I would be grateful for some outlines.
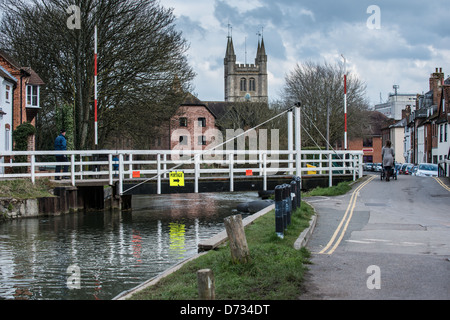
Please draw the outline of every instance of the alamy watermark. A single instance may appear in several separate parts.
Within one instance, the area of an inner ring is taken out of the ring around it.
[[[68,289],[72,290],[75,289],[81,289],[81,268],[76,265],[71,265],[67,268],[66,273],[70,276],[68,276],[66,284]]]
[[[228,158],[229,154],[236,154],[236,160],[242,163],[257,164],[263,151],[266,157],[268,167],[274,168],[278,167],[279,153],[279,129],[270,129],[270,150],[269,145],[268,129],[261,129],[257,130],[253,129],[245,131],[242,129],[225,129],[225,136],[219,129],[211,128],[203,132],[201,127],[194,126],[194,133],[186,129],[177,129],[172,132],[171,137],[171,141],[174,145],[171,151],[171,159],[175,162],[189,160],[192,156],[192,151],[202,151],[203,159],[211,161],[211,163],[222,165],[228,165]]]
[[[381,10],[379,6],[375,5],[370,5],[367,9],[367,14],[371,14],[367,20],[366,24],[368,28],[372,30],[377,29],[381,29]]]
[[[67,19],[67,28],[71,30],[77,29],[81,29],[81,10],[79,6],[75,5],[71,5],[67,7],[66,12],[70,15]]]
[[[375,265],[371,265],[367,268],[366,273],[370,275],[366,282],[367,288],[371,290],[376,289],[381,289],[381,271],[379,266]]]

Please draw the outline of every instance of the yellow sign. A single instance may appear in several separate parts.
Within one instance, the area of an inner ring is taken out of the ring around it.
[[[170,172],[169,176],[170,180],[170,186],[179,186],[183,187],[184,185],[184,172],[176,171],[178,172]]]
[[[317,172],[315,171],[307,171],[308,176],[310,174],[317,174]],[[307,164],[307,168],[316,168],[316,166],[311,165]]]

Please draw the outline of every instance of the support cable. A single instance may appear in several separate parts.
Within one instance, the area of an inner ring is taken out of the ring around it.
[[[202,156],[212,151],[217,148],[222,146],[253,130],[283,115],[292,110],[292,108],[290,108],[269,119],[233,137],[222,143],[217,145],[210,149],[203,150],[201,153],[197,154],[189,159],[169,169],[163,170],[158,174],[139,183],[133,186],[122,192],[122,194],[123,194],[145,183],[155,179],[159,176],[163,174],[167,173],[176,169],[183,165],[193,161],[197,156]]]

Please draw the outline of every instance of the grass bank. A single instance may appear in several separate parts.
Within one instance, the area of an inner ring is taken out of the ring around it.
[[[193,300],[198,299],[197,278],[197,270],[208,268],[213,271],[215,279],[215,289],[216,299],[241,300],[284,300],[295,299],[299,296],[304,273],[309,262],[310,253],[307,249],[295,250],[293,244],[304,229],[309,226],[309,221],[314,212],[312,208],[303,201],[301,207],[292,216],[291,224],[285,233],[284,239],[278,238],[275,233],[275,214],[274,210],[259,218],[251,225],[246,228],[246,236],[252,262],[245,264],[233,264],[231,260],[230,247],[226,245],[208,253],[184,265],[181,269],[161,280],[154,286],[145,289],[133,295],[130,299],[143,300]]]
[[[344,182],[340,182],[338,185],[326,188],[324,188],[318,187],[305,193],[302,193],[302,197],[321,196],[336,196],[345,194],[352,189],[351,184],[355,183],[352,181],[346,181]]]
[[[0,198],[19,199],[33,199],[41,197],[49,197],[53,195],[48,191],[54,188],[49,179],[36,179],[34,186],[30,179],[16,179],[14,180],[4,180],[0,181]]]

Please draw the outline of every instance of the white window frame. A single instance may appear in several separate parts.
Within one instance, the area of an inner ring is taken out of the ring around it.
[[[40,99],[40,87],[36,85],[27,85],[26,90],[26,103],[27,107],[39,107]],[[33,103],[34,98],[36,98],[36,104]],[[33,92],[36,87],[37,93]],[[31,93],[30,91],[31,89]]]

